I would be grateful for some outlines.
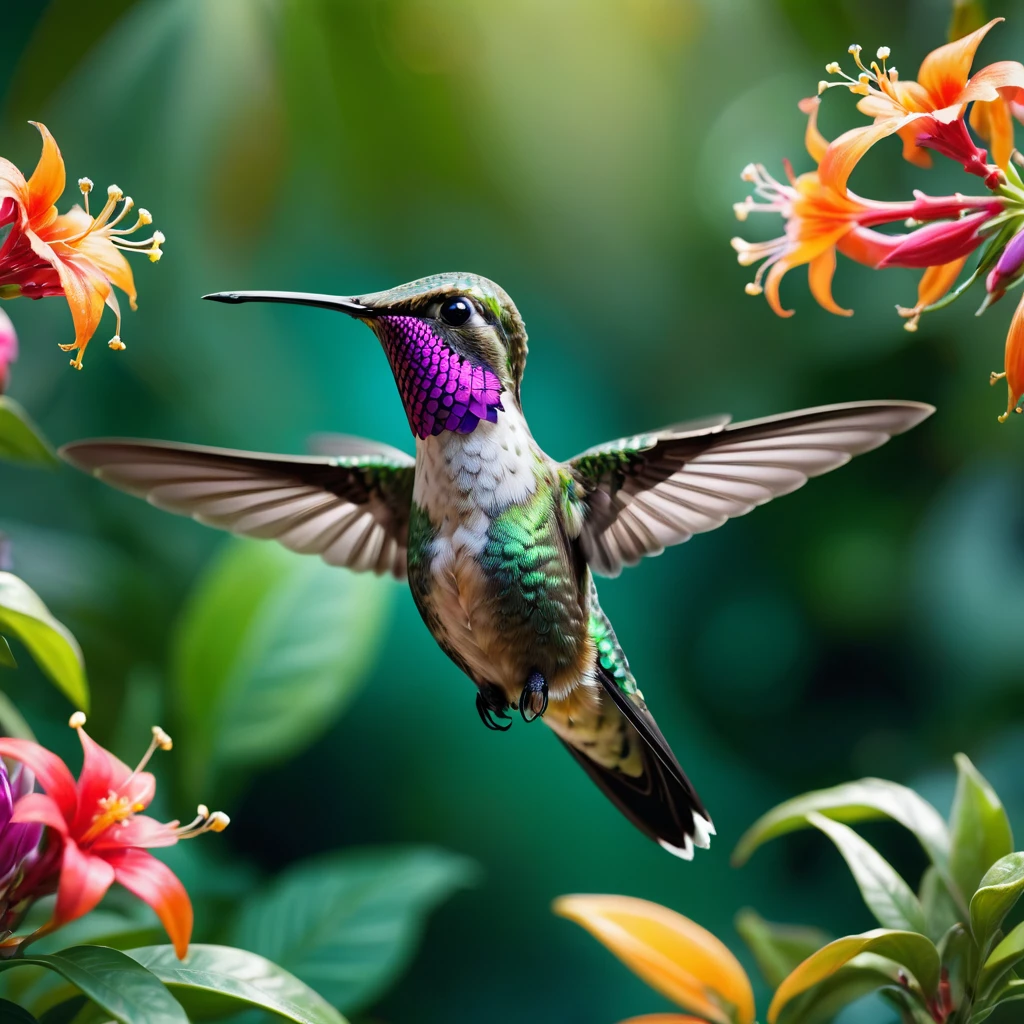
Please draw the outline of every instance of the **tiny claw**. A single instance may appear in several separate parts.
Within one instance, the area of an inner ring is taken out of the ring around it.
[[[494,731],[506,731],[511,728],[512,722],[506,712],[507,705],[502,691],[492,684],[484,684],[478,691],[476,698],[476,707],[480,718],[487,729]],[[507,723],[502,726],[501,721]]]
[[[528,723],[543,715],[546,711],[548,706],[548,685],[543,675],[537,671],[533,671],[530,676],[520,695],[519,704],[520,713],[524,721]]]

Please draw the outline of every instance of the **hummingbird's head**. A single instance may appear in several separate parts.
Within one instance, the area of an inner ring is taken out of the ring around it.
[[[227,302],[266,301],[298,303],[336,309],[364,322],[375,332],[390,362],[413,433],[422,439],[446,430],[469,434],[481,420],[496,421],[505,401],[518,402],[527,353],[527,337],[521,317],[509,296],[494,282],[474,274],[446,273],[423,278],[388,290],[351,297],[285,292],[222,292],[204,297]]]

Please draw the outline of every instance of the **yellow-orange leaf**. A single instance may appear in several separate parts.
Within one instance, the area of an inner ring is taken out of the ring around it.
[[[636,898],[611,895],[575,895],[558,898],[554,905],[555,912],[578,923],[590,932],[649,985],[685,1009],[720,1024],[753,1024],[755,1014],[752,988],[743,968],[725,945],[709,932],[685,917],[660,905]],[[650,1024],[686,1019],[663,1016],[643,1019]]]

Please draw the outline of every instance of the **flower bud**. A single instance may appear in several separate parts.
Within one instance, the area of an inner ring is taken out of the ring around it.
[[[0,309],[0,394],[5,390],[9,379],[11,365],[16,361],[18,354],[18,341],[14,326],[4,310]]]
[[[1024,272],[1024,231],[1019,231],[1009,242],[1003,250],[996,264],[989,273],[986,280],[986,289],[989,294],[990,298],[986,305],[1002,297],[1008,287],[1020,278]]]

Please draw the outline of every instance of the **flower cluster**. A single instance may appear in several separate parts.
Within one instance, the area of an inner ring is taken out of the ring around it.
[[[94,182],[84,177],[77,182],[84,204],[59,215],[55,204],[64,192],[66,179],[64,163],[54,138],[43,124],[32,122],[42,135],[43,152],[32,176],[27,180],[11,162],[0,159],[0,299],[65,296],[69,304],[75,329],[75,340],[60,348],[77,352],[70,365],[80,370],[86,347],[99,326],[105,305],[116,315],[116,330],[108,345],[117,351],[125,348],[120,336],[121,314],[114,286],[127,294],[131,308],[136,310],[136,292],[132,270],[122,252],[143,252],[155,263],[162,254],[163,233],[156,231],[144,240],[129,237],[153,222],[150,212],[139,208],[133,225],[120,227],[134,208],[134,200],[112,184],[102,207],[93,217],[88,205]],[[0,391],[4,382],[8,362],[0,340]]]
[[[987,289],[979,314],[1024,280],[1024,182],[1014,163],[1022,161],[1013,144],[1013,119],[1024,119],[1024,65],[1015,61],[997,61],[971,74],[976,51],[998,18],[976,31],[931,52],[922,63],[915,79],[903,79],[889,63],[889,47],[878,48],[875,60],[866,63],[859,45],[849,47],[854,74],[845,73],[838,61],[825,66],[830,78],[818,83],[818,94],[799,104],[808,119],[805,142],[817,169],[797,176],[787,162],[785,182],[776,180],[761,164],[748,165],[741,177],[753,185],[753,195],[733,207],[740,221],[757,212],[779,213],[785,222],[784,235],[766,242],[731,241],[742,265],[759,264],[747,294],[763,294],[776,315],[789,316],[779,297],[780,281],[787,271],[806,264],[812,296],[828,311],[843,316],[853,312],[836,304],[831,289],[838,253],[872,268],[906,267],[923,269],[915,304],[897,308],[908,330],[916,330],[922,314],[951,302],[980,278]],[[861,198],[848,189],[849,178],[863,156],[877,143],[892,134],[901,137],[904,159],[920,167],[930,166],[933,151],[955,161],[984,184],[985,194],[933,197],[918,191],[906,202],[882,202]],[[816,125],[820,96],[837,87],[860,97],[856,108],[872,120],[828,142]],[[1024,391],[1024,299],[1013,317],[1007,340],[1004,371],[992,374],[991,381],[1006,380],[1009,404],[1000,421],[1017,410]],[[970,256],[981,253],[973,271],[954,289]],[[906,231],[879,231],[882,225],[901,225]],[[971,130],[992,150],[980,147]]]
[[[179,957],[185,957],[192,929],[193,914],[190,899],[178,878],[146,850],[170,845],[204,833],[221,831],[228,825],[227,815],[200,806],[195,820],[186,825],[163,823],[142,813],[155,796],[155,776],[144,770],[156,749],[171,750],[172,740],[158,725],[153,728],[149,748],[133,770],[85,733],[85,715],[77,711],[68,723],[78,732],[83,750],[83,766],[77,781],[61,759],[33,741],[0,737],[0,756],[21,765],[10,778],[0,766],[0,956],[11,956],[30,942],[92,911],[115,881],[151,906],[166,929]],[[56,902],[51,920],[26,937],[12,934],[33,902],[55,892]],[[33,792],[34,780],[44,792]]]

